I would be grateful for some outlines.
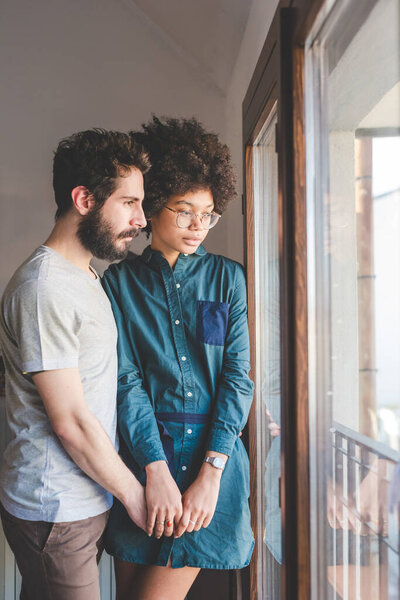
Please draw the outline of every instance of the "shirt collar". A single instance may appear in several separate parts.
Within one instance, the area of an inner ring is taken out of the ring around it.
[[[143,260],[147,263],[151,260],[152,256],[156,255],[154,256],[160,255],[159,251],[155,250],[152,249],[150,245],[144,249],[144,250],[141,256]],[[196,255],[199,256],[203,256],[207,254],[207,252],[203,245],[199,245],[199,246],[193,254],[189,255],[190,256]],[[184,256],[181,253],[180,256]]]

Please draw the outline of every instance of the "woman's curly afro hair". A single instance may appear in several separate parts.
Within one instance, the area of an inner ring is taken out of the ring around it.
[[[215,211],[221,215],[230,200],[236,196],[235,184],[236,180],[231,162],[230,153],[228,147],[220,142],[215,134],[206,132],[200,123],[194,118],[189,119],[159,118],[153,116],[152,120],[147,124],[142,125],[143,131],[131,133],[135,141],[143,145],[149,155],[152,167],[145,177],[145,198],[143,206],[147,217],[157,214],[172,195],[181,195],[198,190],[209,189],[213,197]]]

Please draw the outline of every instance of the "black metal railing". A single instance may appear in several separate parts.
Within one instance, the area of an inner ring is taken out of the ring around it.
[[[332,439],[332,470],[333,476],[329,482],[327,495],[328,519],[331,527],[328,554],[328,578],[336,598],[342,598],[346,600],[400,600],[399,584],[400,580],[399,517],[400,485],[400,453],[387,446],[338,423],[334,423],[331,433]]]

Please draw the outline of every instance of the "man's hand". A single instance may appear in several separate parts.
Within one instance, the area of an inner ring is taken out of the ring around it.
[[[178,523],[181,517],[182,511],[182,500],[180,491],[175,481],[171,475],[166,461],[155,461],[146,466],[147,481],[145,491],[147,507],[147,523],[146,530],[149,536],[154,533],[156,538],[160,538],[163,534],[167,536],[172,536],[174,525]]]
[[[135,523],[139,527],[145,531],[147,530],[147,512],[145,492],[145,489],[137,480],[132,482],[132,487],[127,498],[125,499],[123,503],[130,517]]]

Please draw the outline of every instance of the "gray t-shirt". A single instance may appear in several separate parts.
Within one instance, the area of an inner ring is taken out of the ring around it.
[[[0,479],[0,500],[10,513],[22,519],[55,522],[79,520],[97,515],[109,509],[112,503],[112,496],[86,475],[70,458],[52,429],[42,401],[32,380],[31,373],[45,370],[79,368],[86,404],[102,425],[112,442],[116,447],[117,332],[110,303],[102,288],[99,278],[95,279],[71,263],[51,248],[41,245],[16,272],[8,284],[1,302],[0,338],[6,371],[6,410],[9,442],[4,453]]]

